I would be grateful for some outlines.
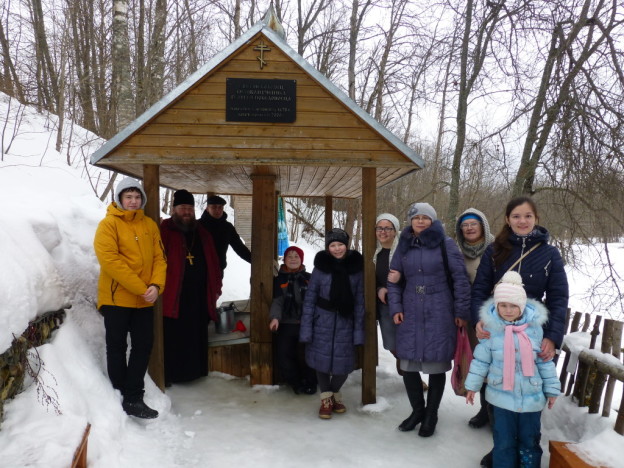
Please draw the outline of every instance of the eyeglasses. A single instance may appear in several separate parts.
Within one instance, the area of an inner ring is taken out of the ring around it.
[[[388,233],[396,230],[392,227],[376,227],[375,230],[377,232],[384,232]]]
[[[461,229],[477,228],[479,225],[479,223],[477,222],[472,222],[468,223],[463,223],[460,225]]]

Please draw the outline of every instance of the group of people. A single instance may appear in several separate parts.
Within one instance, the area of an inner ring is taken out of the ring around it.
[[[540,225],[536,203],[529,197],[517,197],[508,202],[505,212],[505,223],[496,237],[492,236],[487,219],[481,211],[471,208],[459,215],[456,226],[456,242],[446,235],[433,207],[426,203],[414,203],[408,211],[408,225],[399,233],[397,218],[386,213],[377,218],[376,231],[378,246],[376,253],[377,312],[384,346],[396,356],[412,412],[397,428],[402,431],[412,431],[420,424],[418,435],[428,437],[434,433],[438,419],[438,412],[446,380],[445,374],[451,367],[456,343],[457,327],[467,326],[475,354],[465,385],[468,403],[474,404],[475,392],[481,392],[481,409],[469,422],[470,427],[479,428],[491,424],[494,437],[494,449],[483,457],[480,465],[488,467],[539,467],[542,451],[540,447],[540,415],[547,402],[550,409],[560,390],[555,368],[556,352],[562,344],[568,300],[568,284],[561,255],[555,247],[548,244],[549,232]],[[425,402],[421,373],[428,374],[429,388]],[[388,323],[388,317],[392,318],[395,327]]]
[[[471,336],[474,357],[466,383],[466,402],[473,404],[477,391],[481,394],[481,409],[469,422],[470,427],[493,426],[494,449],[482,459],[482,466],[539,466],[542,452],[540,446],[540,414],[546,403],[550,409],[559,393],[554,363],[563,339],[569,287],[560,253],[549,241],[549,232],[539,224],[537,207],[531,197],[516,197],[507,204],[503,227],[494,238],[485,215],[472,207],[460,215],[455,226],[456,242],[448,236],[432,205],[420,202],[410,206],[404,229],[394,215],[385,212],[377,217],[375,228],[377,247],[374,256],[377,297],[377,315],[384,347],[395,355],[412,411],[397,427],[401,431],[418,430],[419,437],[433,436],[448,372],[452,366],[458,327],[465,327]],[[166,381],[187,381],[207,374],[207,329],[208,320],[215,319],[215,303],[220,294],[227,246],[232,245],[239,255],[250,262],[250,253],[232,228],[224,227],[223,198],[211,197],[199,223],[195,221],[193,195],[183,189],[175,192],[173,215],[159,227],[142,213],[146,195],[138,182],[127,178],[118,185],[115,198],[96,233],[95,248],[101,267],[98,306],[105,319],[108,373],[112,383],[123,394],[123,408],[128,414],[150,418],[158,414],[143,403],[143,380],[152,344],[152,303],[163,293]],[[313,394],[320,390],[319,418],[327,419],[347,410],[340,391],[356,364],[356,347],[364,344],[365,328],[363,273],[365,260],[358,251],[349,248],[349,234],[336,227],[325,234],[325,249],[316,254],[312,274],[305,271],[303,250],[295,246],[289,247],[274,282],[269,328],[275,333],[276,358],[281,378],[297,393]],[[133,348],[126,363],[126,337],[129,332]],[[196,357],[188,360],[189,342]],[[428,388],[421,377],[428,373]]]
[[[108,375],[114,388],[120,391],[123,398],[122,407],[127,414],[141,418],[150,419],[158,416],[158,412],[144,403],[144,380],[153,344],[154,302],[162,294],[165,385],[193,380],[208,374],[208,325],[210,320],[216,320],[216,304],[221,292],[227,250],[230,245],[240,257],[251,263],[251,253],[241,240],[223,209],[226,201],[217,195],[209,197],[206,209],[199,221],[195,220],[195,197],[185,189],[174,192],[172,217],[162,221],[160,227],[142,212],[147,200],[145,192],[140,182],[131,178],[124,178],[116,187],[113,202],[108,206],[106,215],[97,228],[94,241],[94,249],[100,265],[100,275],[98,283],[98,308],[104,318]],[[127,357],[129,334],[131,347]]]

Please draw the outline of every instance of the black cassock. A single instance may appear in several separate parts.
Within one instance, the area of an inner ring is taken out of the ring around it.
[[[194,258],[185,260],[184,274],[180,296],[179,317],[175,318],[164,317],[163,327],[164,347],[165,382],[170,383],[190,381],[208,375],[208,325],[209,321],[206,300],[206,264],[201,241],[197,234],[193,243],[193,232],[185,233],[186,246],[191,246],[190,253]]]

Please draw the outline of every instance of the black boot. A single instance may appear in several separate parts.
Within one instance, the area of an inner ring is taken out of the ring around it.
[[[126,400],[125,398],[122,404],[123,409],[128,415],[133,416],[144,419],[153,419],[158,417],[158,412],[155,410],[148,407],[144,402],[142,398],[136,400]]]
[[[427,403],[425,411],[425,415],[419,431],[419,436],[424,437],[430,437],[434,433],[438,420],[438,410],[444,391],[446,380],[445,372],[438,374],[431,374],[429,377],[429,388],[427,396]]]
[[[478,413],[473,417],[469,421],[469,426],[475,428],[479,428],[483,427],[489,423],[488,407],[488,403],[485,399],[485,384],[480,391],[480,395],[481,407]]]
[[[483,468],[493,468],[493,452],[491,451],[483,457],[479,465]]]
[[[425,404],[421,377],[419,372],[404,372],[403,377],[404,383],[412,410],[411,415],[402,422],[398,427],[399,430],[404,432],[414,430],[417,425],[421,423],[424,417],[425,409]]]

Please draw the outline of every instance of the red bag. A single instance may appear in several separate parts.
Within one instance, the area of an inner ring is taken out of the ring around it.
[[[454,359],[454,364],[451,376],[451,385],[456,395],[465,396],[467,392],[464,386],[465,382],[473,356],[467,332],[465,327],[458,327],[457,332],[457,341]]]

